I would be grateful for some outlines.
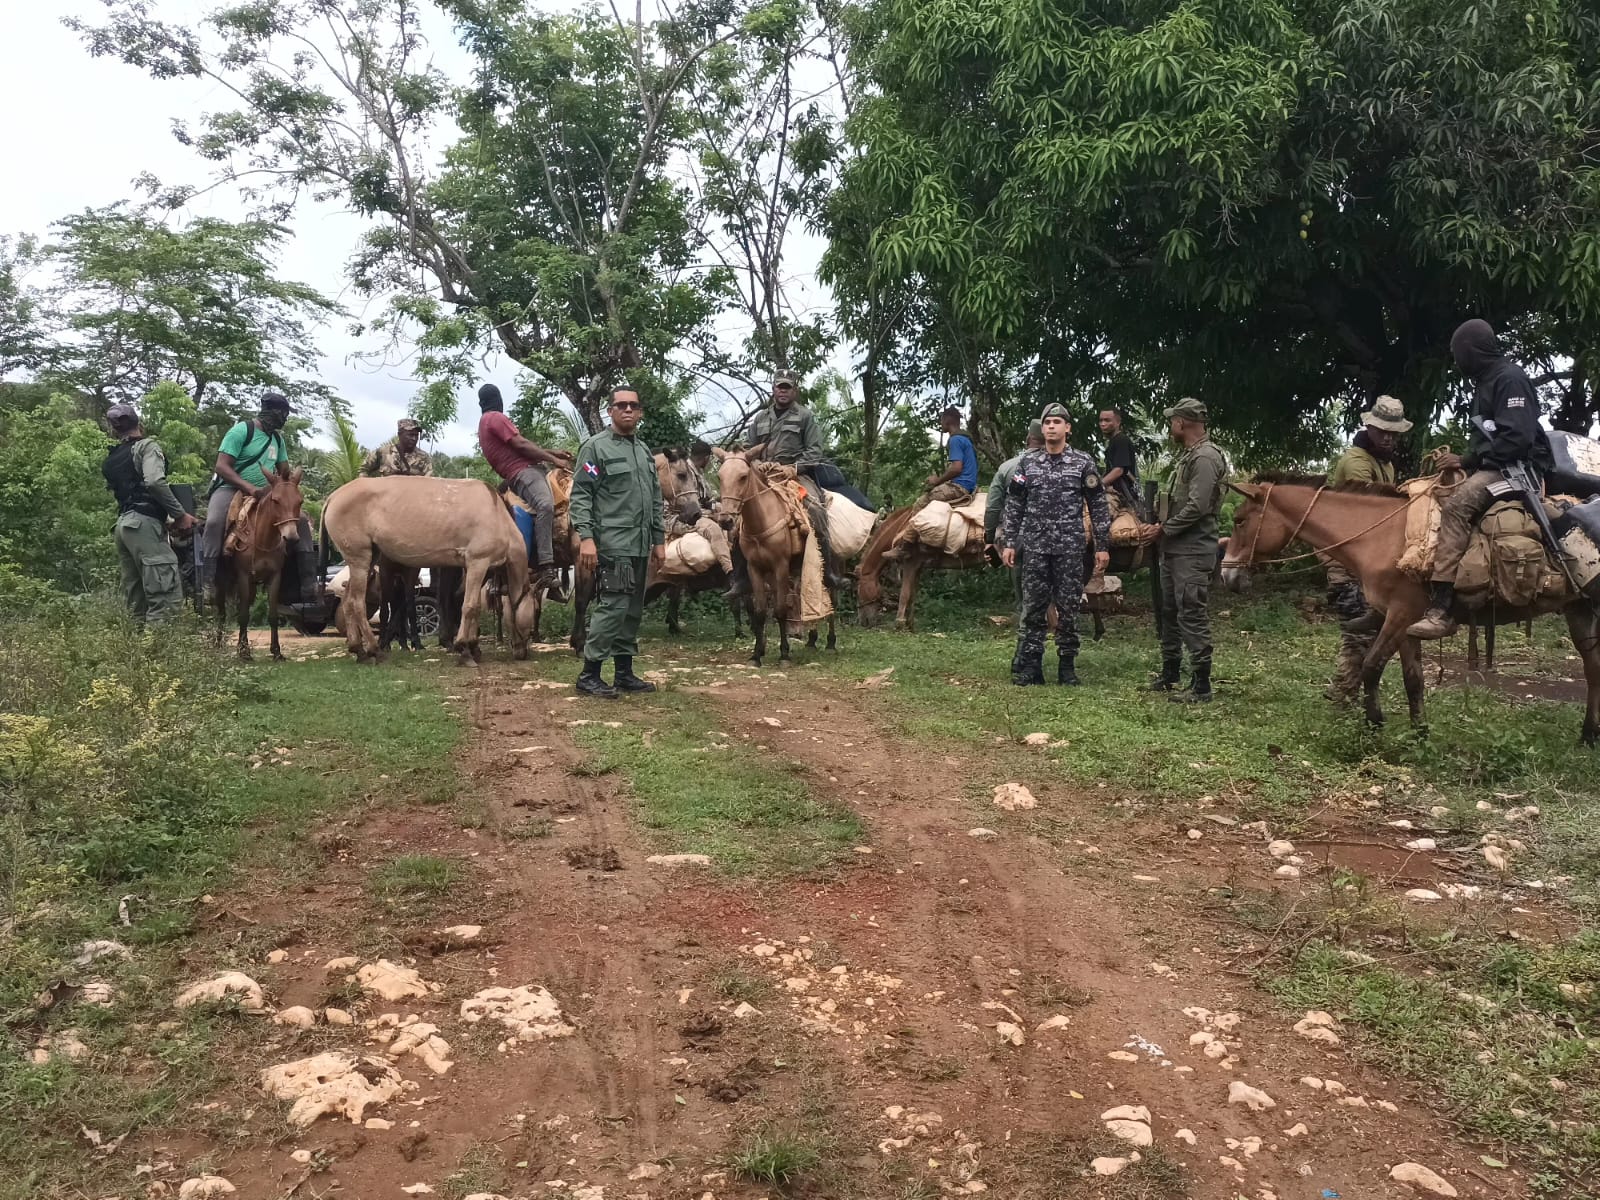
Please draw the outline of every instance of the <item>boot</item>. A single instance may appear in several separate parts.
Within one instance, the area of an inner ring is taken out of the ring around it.
[[[652,693],[657,690],[656,685],[634,674],[631,655],[617,655],[614,660],[615,664],[613,692],[644,693]]]
[[[590,661],[586,659],[581,673],[576,682],[576,689],[579,694],[597,698],[616,699],[619,694],[615,687],[605,682],[601,676],[601,660]]]
[[[1193,666],[1190,687],[1169,696],[1169,702],[1188,704],[1212,702],[1212,695],[1210,662]]]
[[[1075,670],[1075,655],[1060,654],[1058,658],[1058,685],[1071,686],[1079,686],[1081,682]]]
[[[553,565],[541,568],[535,580],[535,587],[544,589],[548,600],[555,603],[565,603],[568,598],[564,585],[560,568]]]
[[[1172,692],[1177,688],[1181,677],[1181,659],[1164,659],[1159,674],[1152,676],[1150,681],[1145,690],[1156,692]]]
[[[1017,686],[1043,685],[1045,681],[1042,666],[1042,654],[1026,655],[1019,651],[1013,658],[1011,674],[1013,684]]]
[[[1377,633],[1382,627],[1385,620],[1385,613],[1369,607],[1358,617],[1340,622],[1341,632],[1352,635],[1368,635]]]
[[[747,562],[742,553],[736,552],[732,556],[732,567],[729,587],[723,596],[730,604],[751,592]]]
[[[1454,603],[1454,587],[1450,582],[1433,581],[1430,607],[1420,620],[1409,627],[1407,632],[1411,636],[1426,640],[1432,640],[1451,636],[1457,631],[1458,623],[1451,611]]]

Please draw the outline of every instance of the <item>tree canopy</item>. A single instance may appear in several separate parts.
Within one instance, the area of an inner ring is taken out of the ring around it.
[[[1331,403],[1353,411],[1379,392],[1394,392],[1426,412],[1448,402],[1447,345],[1453,326],[1470,315],[1490,319],[1524,358],[1564,385],[1559,418],[1583,428],[1595,417],[1593,347],[1600,324],[1600,9],[1556,1],[1454,3],[1430,0],[869,0],[853,24],[852,62],[861,77],[849,131],[854,154],[830,203],[828,272],[859,317],[874,294],[907,298],[897,333],[936,377],[976,379],[1089,408],[1085,388],[1099,384],[1102,398],[1200,394],[1239,443],[1311,453],[1327,433],[1318,411]]]

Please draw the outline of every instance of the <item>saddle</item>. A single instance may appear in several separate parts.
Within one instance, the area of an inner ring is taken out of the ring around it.
[[[791,527],[809,533],[811,526],[805,503],[807,492],[793,467],[769,461],[761,461],[752,464],[752,470],[784,499]]]
[[[242,492],[236,492],[231,501],[228,512],[224,549],[226,553],[233,555],[244,554],[250,547],[248,528],[246,522],[256,504],[255,497],[246,495]]]

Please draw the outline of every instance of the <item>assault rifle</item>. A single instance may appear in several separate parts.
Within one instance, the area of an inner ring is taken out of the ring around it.
[[[1548,554],[1552,556],[1576,596],[1583,594],[1568,565],[1543,504],[1543,486],[1539,475],[1525,462],[1517,462],[1500,468],[1506,486],[1491,485],[1491,494],[1517,493],[1538,529]],[[1472,423],[1487,441],[1492,440],[1493,427],[1481,418],[1473,416]]]

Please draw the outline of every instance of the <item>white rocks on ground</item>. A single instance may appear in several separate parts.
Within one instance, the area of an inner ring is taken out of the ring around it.
[[[228,1179],[220,1176],[209,1175],[202,1175],[184,1181],[180,1186],[178,1195],[181,1200],[201,1200],[233,1194],[237,1191]]]
[[[1287,840],[1278,839],[1268,842],[1267,850],[1270,856],[1277,859],[1285,859],[1296,851],[1293,843]]]
[[[75,957],[70,961],[73,966],[83,967],[105,958],[131,959],[132,955],[127,946],[113,940],[100,939],[81,942]]]
[[[1419,838],[1405,843],[1404,849],[1415,852],[1430,852],[1437,850],[1437,843],[1435,839],[1429,838]]]
[[[431,988],[415,969],[400,966],[385,959],[381,959],[360,967],[356,974],[357,981],[363,989],[392,1002],[414,997],[425,997],[429,995]]]
[[[438,1027],[413,1015],[402,1020],[396,1013],[384,1014],[364,1024],[375,1040],[387,1044],[385,1053],[391,1058],[398,1058],[408,1055],[415,1057],[436,1074],[446,1075],[454,1064],[448,1059],[452,1048],[438,1033]]]
[[[461,1003],[460,1016],[471,1024],[487,1019],[495,1020],[512,1032],[516,1040],[527,1042],[571,1036],[576,1030],[564,1020],[560,1006],[548,990],[542,987],[519,986],[515,988],[494,987],[483,990]]]
[[[1305,1013],[1304,1017],[1293,1026],[1294,1031],[1302,1037],[1334,1046],[1341,1045],[1341,1040],[1337,1033],[1338,1024],[1331,1014],[1317,1009]]]
[[[710,856],[704,854],[686,853],[660,854],[648,856],[645,860],[647,864],[665,866],[685,866],[708,867],[713,863]]]
[[[1141,1148],[1152,1146],[1153,1141],[1149,1110],[1146,1106],[1122,1105],[1102,1112],[1101,1118],[1108,1132],[1119,1139]]]
[[[1457,1190],[1435,1172],[1419,1163],[1404,1162],[1393,1167],[1389,1173],[1389,1177],[1399,1182],[1407,1184],[1417,1191],[1439,1196],[1454,1197],[1458,1195]]]
[[[1276,1107],[1276,1102],[1265,1092],[1239,1080],[1234,1080],[1229,1083],[1228,1104],[1244,1104],[1253,1111],[1261,1111]]]
[[[328,1051],[306,1058],[268,1068],[261,1072],[262,1087],[274,1098],[293,1102],[287,1119],[296,1127],[308,1127],[322,1115],[344,1116],[353,1123],[361,1123],[368,1106],[384,1103],[398,1095],[404,1086],[398,1073],[386,1060],[370,1056],[361,1058],[339,1051]]]
[[[88,1057],[90,1053],[89,1047],[80,1040],[77,1029],[64,1029],[55,1033],[41,1036],[30,1056],[32,1062],[37,1065],[45,1065],[57,1058],[73,1061],[80,1061]]]
[[[1037,805],[1036,799],[1028,788],[1019,783],[1013,781],[1000,784],[994,789],[993,802],[996,807],[1006,811],[1015,811],[1019,809],[1034,809]]]
[[[272,1023],[304,1029],[308,1029],[314,1026],[316,1019],[314,1012],[309,1008],[302,1006],[292,1006],[281,1010],[272,1016]]]
[[[190,986],[177,996],[174,1002],[176,1008],[185,1008],[204,1003],[236,1002],[240,1010],[247,1012],[262,1012],[265,1008],[263,993],[260,985],[250,977],[235,971],[227,971],[207,980]]]
[[[1419,888],[1414,888],[1405,891],[1405,898],[1417,902],[1426,903],[1439,901],[1443,898],[1439,893],[1429,889]]]

